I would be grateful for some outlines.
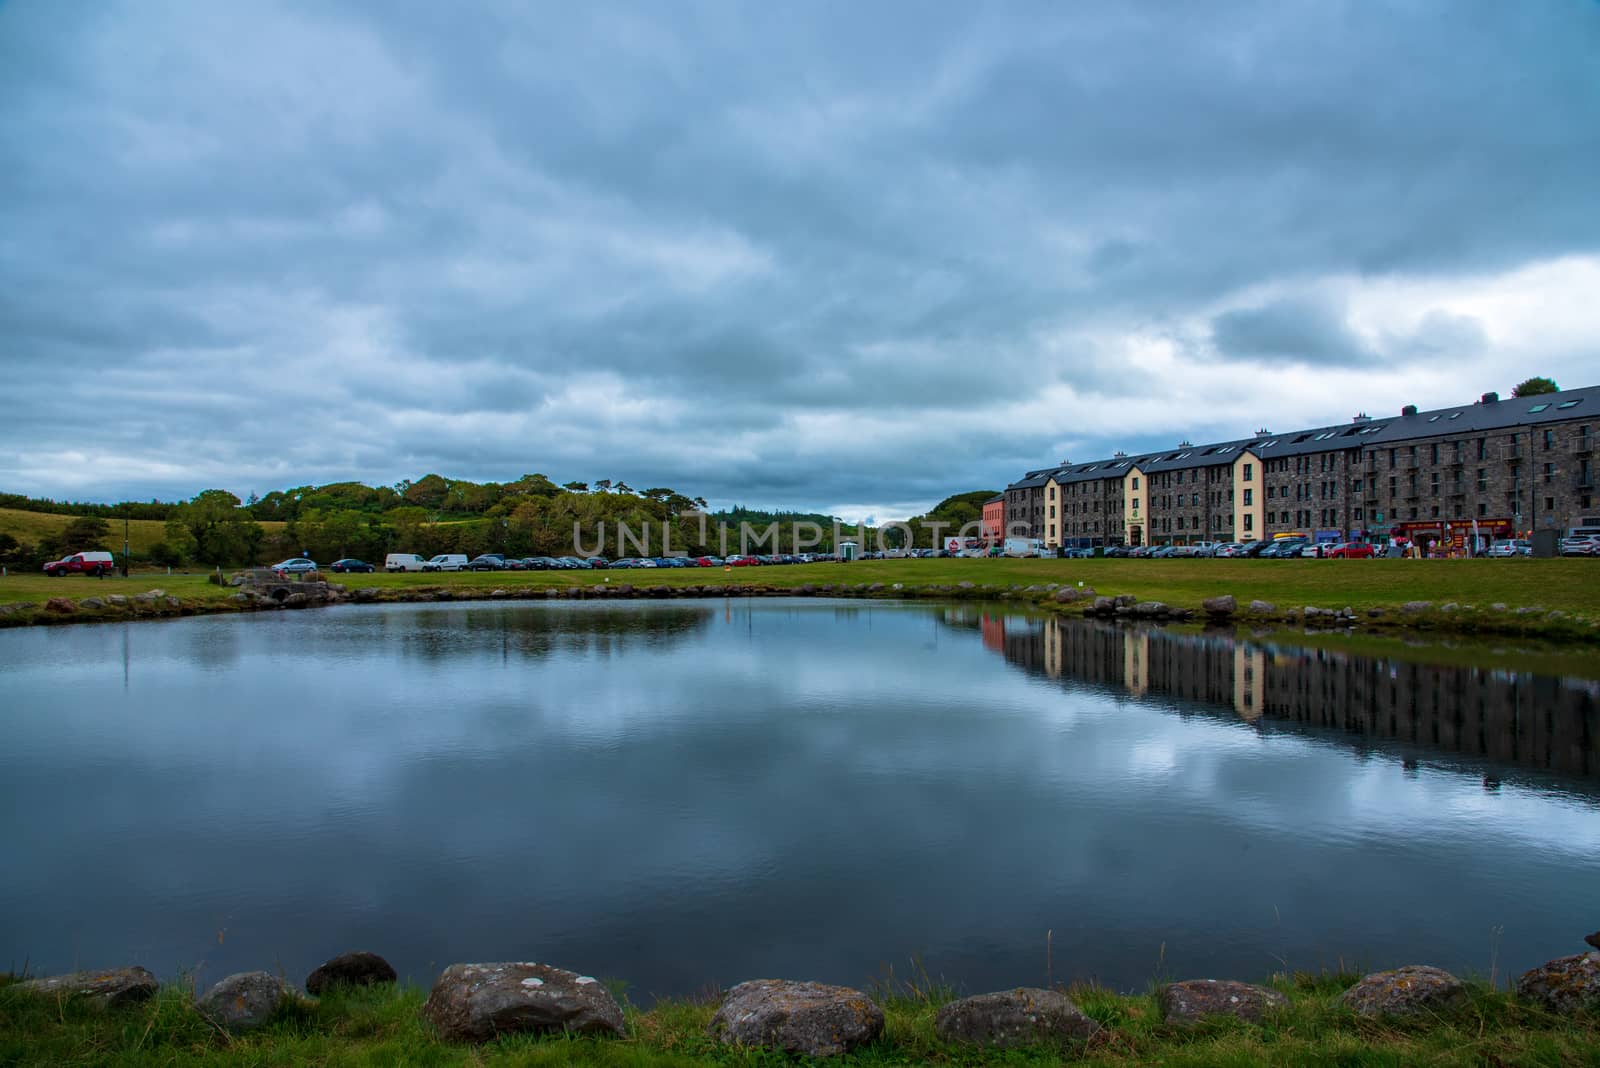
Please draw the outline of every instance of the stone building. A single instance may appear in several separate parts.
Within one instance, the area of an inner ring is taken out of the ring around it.
[[[1198,445],[1185,442],[1170,450],[1030,471],[1004,491],[1007,533],[1044,539],[1051,546],[1242,541],[1296,534],[1324,542],[1400,538],[1462,542],[1474,528],[1483,539],[1600,525],[1600,508],[1595,507],[1593,443],[1600,428],[1600,386],[1505,401],[1490,392],[1471,404],[1427,411],[1409,405],[1394,417],[1356,416],[1348,423],[1275,434],[1264,428],[1248,438]]]

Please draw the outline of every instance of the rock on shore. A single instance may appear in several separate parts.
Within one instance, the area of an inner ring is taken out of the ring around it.
[[[197,1000],[196,1005],[200,1012],[219,1026],[234,1034],[241,1034],[255,1029],[270,1021],[284,1003],[296,1000],[299,995],[279,978],[264,970],[233,974],[219,981]]]
[[[398,978],[396,971],[385,959],[374,953],[358,951],[342,954],[325,962],[309,974],[305,981],[305,988],[310,994],[319,995],[326,989],[337,985],[364,986],[396,982]]]
[[[1398,969],[1369,974],[1339,997],[1337,1002],[1364,1016],[1407,1016],[1444,1009],[1465,998],[1465,988],[1461,981],[1444,970],[1427,966],[1406,966]]]
[[[731,989],[711,1021],[707,1032],[725,1044],[762,1047],[816,1057],[838,1055],[879,1038],[886,1022],[882,1010],[861,992],[850,988],[809,982],[764,979],[744,982]]]
[[[85,998],[105,1008],[117,1008],[146,1000],[154,996],[158,989],[158,982],[153,974],[142,967],[132,966],[122,968],[82,971],[51,977],[27,980],[19,984],[17,988],[47,995],[67,995]]]
[[[422,1010],[444,1040],[482,1043],[503,1034],[556,1032],[625,1037],[624,1014],[611,994],[597,979],[543,964],[527,962],[454,964],[439,975]]]
[[[1058,1045],[1069,1041],[1090,1039],[1100,1031],[1100,1024],[1084,1014],[1070,998],[1060,992],[1037,988],[1018,988],[1013,990],[976,995],[943,1006],[936,1015],[935,1028],[940,1038],[946,1041],[1006,1048],[1031,1045]]]
[[[1161,1001],[1166,1021],[1177,1024],[1194,1024],[1208,1016],[1227,1015],[1258,1023],[1268,1010],[1288,1007],[1289,1001],[1285,995],[1265,987],[1231,980],[1199,979],[1171,983],[1162,991]]]

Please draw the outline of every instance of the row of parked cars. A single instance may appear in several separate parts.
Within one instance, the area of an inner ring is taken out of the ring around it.
[[[1382,551],[1372,544],[1359,542],[1328,543],[1297,538],[1243,542],[1147,545],[1133,547],[1113,546],[1105,548],[1103,556],[1124,558],[1172,558],[1191,557],[1242,558],[1325,558],[1366,559],[1382,555]]]

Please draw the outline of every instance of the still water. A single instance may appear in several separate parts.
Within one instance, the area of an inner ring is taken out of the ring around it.
[[[0,631],[0,967],[37,973],[131,963],[208,982],[234,971],[268,967],[298,979],[323,958],[354,947],[379,951],[416,983],[453,961],[535,959],[625,981],[637,1001],[770,976],[864,984],[912,961],[966,991],[1089,977],[1131,989],[1156,976],[1262,978],[1275,970],[1430,963],[1498,978],[1582,946],[1600,900],[1600,686],[1591,681],[1357,658],[1237,640],[1004,615],[983,608],[797,600],[344,607],[310,613]]]

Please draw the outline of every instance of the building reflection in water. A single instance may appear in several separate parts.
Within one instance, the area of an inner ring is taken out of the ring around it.
[[[1292,729],[1332,735],[1357,748],[1398,745],[1407,770],[1416,768],[1415,750],[1481,765],[1486,790],[1499,789],[1501,765],[1587,779],[1600,776],[1600,682],[1511,671],[1490,666],[1437,665],[1256,640],[1229,632],[1196,633],[1088,620],[1013,615],[962,608],[949,609],[943,621],[952,627],[979,630],[982,644],[1024,670],[1070,685],[1088,685],[1176,703],[1183,712],[1229,713],[1261,730]],[[1592,794],[1600,783],[1586,782],[1581,790]]]

